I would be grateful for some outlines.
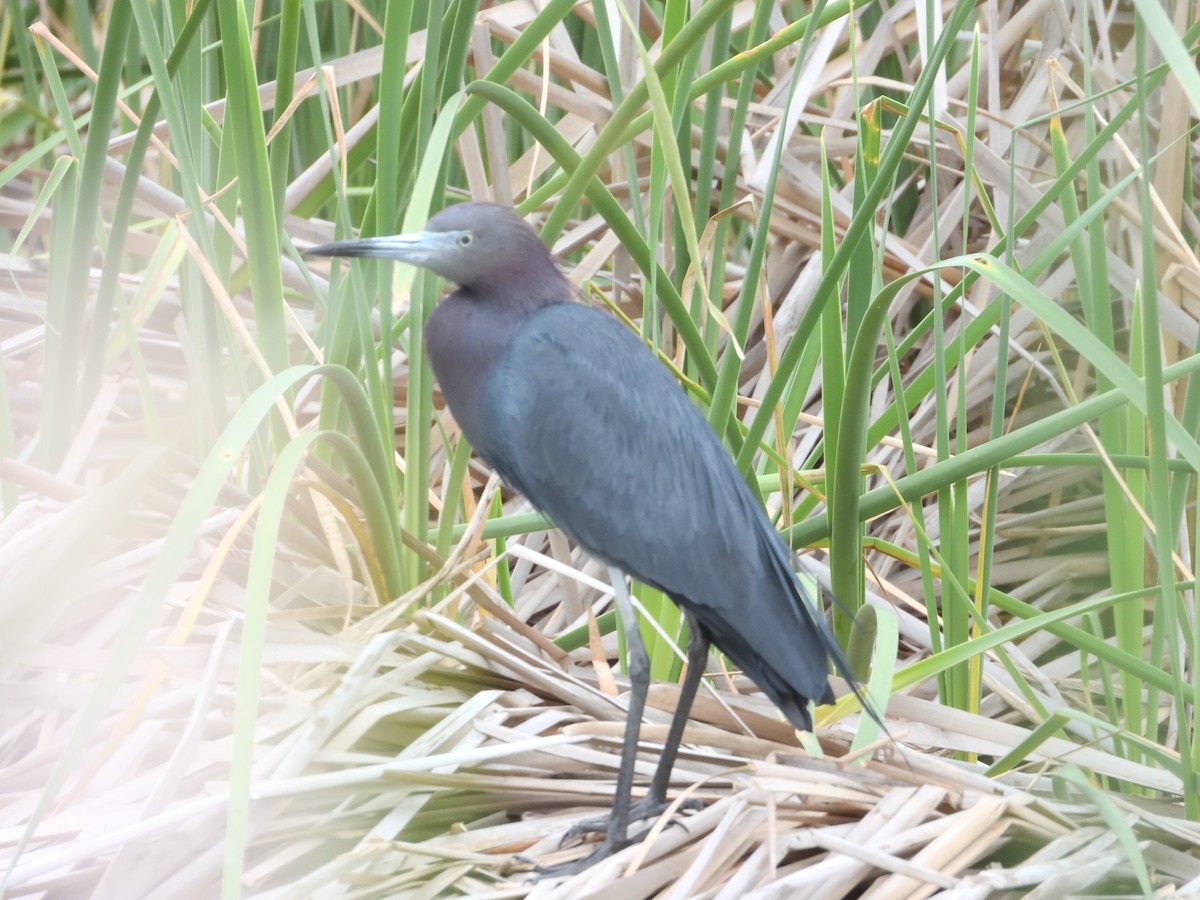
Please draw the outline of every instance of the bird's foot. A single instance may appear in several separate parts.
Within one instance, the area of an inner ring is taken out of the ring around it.
[[[632,843],[629,839],[619,841],[611,839],[607,834],[604,841],[600,844],[589,854],[579,859],[566,863],[550,866],[544,866],[534,863],[534,870],[536,874],[535,882],[543,879],[565,877],[575,875],[584,871]]]
[[[623,849],[644,839],[653,828],[646,828],[632,836],[617,837],[611,831],[611,815],[582,820],[567,830],[560,842],[560,846],[588,834],[604,834],[604,839],[590,854],[577,860],[555,866],[545,867],[535,864],[537,879],[561,877],[578,874]],[[659,818],[665,810],[673,806],[670,802],[647,796],[630,807],[629,818],[630,823]],[[703,808],[706,803],[696,798],[691,798],[680,803],[678,810],[694,811]],[[672,818],[668,825],[683,825],[677,820]]]
[[[666,810],[671,807],[671,803],[665,800],[648,796],[630,805],[628,820],[630,824],[645,820],[656,819]],[[602,816],[580,821],[566,831],[561,843],[565,844],[572,839],[596,833],[610,837],[611,816]],[[706,803],[696,798],[691,798],[680,803],[678,811],[695,811],[703,808]],[[626,839],[609,853],[639,841],[648,833],[648,829],[633,838]],[[668,824],[679,824],[675,819]]]

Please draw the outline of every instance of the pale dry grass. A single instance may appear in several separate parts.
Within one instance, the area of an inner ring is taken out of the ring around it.
[[[489,582],[489,549],[469,532],[435,579],[454,590],[435,610],[421,607],[430,584],[384,607],[331,547],[317,507],[306,495],[285,527],[269,617],[244,893],[280,897],[842,897],[1064,897],[1088,888],[1110,894],[1138,890],[1112,817],[1126,822],[1161,892],[1200,893],[1200,828],[1180,816],[1178,779],[1151,760],[1129,761],[1107,739],[1049,740],[1030,752],[1025,767],[995,779],[951,752],[998,758],[1031,735],[1023,699],[994,658],[982,662],[987,694],[979,716],[938,706],[931,683],[894,698],[887,719],[894,739],[847,757],[855,717],[827,722],[808,751],[748,682],[713,665],[674,773],[674,795],[709,801],[701,812],[654,826],[646,840],[565,883],[532,882],[529,861],[548,866],[588,852],[559,844],[570,824],[608,808],[625,715],[613,637],[565,655],[548,638],[585,623],[611,601],[599,569],[552,532],[509,540],[516,608],[510,612]],[[23,495],[0,524],[0,852],[11,897],[212,896],[220,884],[238,656],[254,501],[231,479],[144,641],[126,648],[120,637],[166,532],[196,472],[177,440],[191,431],[178,295],[169,272],[146,305],[130,311],[152,383],[142,386],[129,365],[113,364],[62,468],[51,474],[17,459],[0,460],[0,475]],[[854,99],[844,25],[829,28],[815,41],[795,110],[782,110],[793,58],[779,55],[772,90],[755,99],[753,154],[742,160],[737,195],[759,198],[773,140],[788,140],[767,269],[771,316],[758,315],[740,386],[749,408],[760,397],[772,365],[765,338],[788,340],[820,274],[818,148],[796,123],[824,125],[831,155],[854,153]],[[1072,4],[983,4],[986,35],[976,167],[1002,221],[1030,206],[1051,174],[1044,125],[1013,130],[1047,111],[1047,95],[1073,100]],[[1070,549],[1073,536],[1103,520],[1079,498],[1026,512],[1029,499],[1070,495],[1077,471],[1026,469],[1005,475],[993,582],[1042,607],[1082,594],[1080,582],[1103,580],[1104,560]],[[44,342],[44,258],[3,255],[0,340],[17,436],[36,435]],[[557,129],[582,150],[611,113],[603,78],[579,62],[561,34],[544,49],[555,84],[533,67],[509,83],[563,112]],[[1009,371],[1018,423],[1060,407],[1065,391],[1036,322],[1017,312]],[[901,622],[900,669],[930,653],[919,569],[878,553],[868,560],[873,602],[893,606]],[[1196,343],[1199,262],[1176,228],[1192,214],[1174,203],[1162,229],[1163,288],[1178,298],[1163,314],[1183,348]],[[960,174],[947,167],[934,209],[929,194],[905,236],[888,236],[886,267],[892,276],[933,260],[932,219],[956,245],[964,195]],[[577,221],[554,249],[586,251],[572,274],[578,283],[606,271],[623,283],[622,308],[640,311],[641,281],[600,219]],[[1076,653],[1037,668],[1051,637],[1035,633],[1009,650],[1049,712],[1087,703]],[[473,135],[456,146],[475,196],[517,202],[554,161],[542,151],[490,170]],[[54,764],[70,747],[97,676],[114,652],[133,659],[81,768],[47,786]],[[971,435],[986,429],[997,344],[985,340],[949,393],[964,389]],[[919,24],[910,1],[889,6],[886,27],[856,49],[860,81],[897,35],[908,41]],[[1067,764],[1135,786],[1139,801],[1066,792],[1051,776]],[[638,771],[648,777],[672,707],[673,687],[654,687]],[[511,41],[531,12],[517,1],[481,13],[478,33]],[[346,86],[378,75],[381,53],[367,51],[329,64],[332,82]],[[34,209],[27,178],[0,194],[0,216],[19,227]],[[170,220],[185,208],[181,198],[146,178],[141,209]],[[872,522],[871,534],[911,547],[914,522],[902,511]],[[939,116],[960,127],[966,77],[950,71]],[[913,442],[934,445],[933,401],[911,414]],[[290,210],[329,169],[324,157],[288,188]],[[114,136],[105,208],[114,203],[127,136]],[[1099,45],[1094,70],[1120,80],[1122,48]],[[327,224],[290,219],[286,228],[298,241],[330,238]],[[1131,297],[1135,273],[1114,254],[1109,267],[1117,294]],[[1182,164],[1160,167],[1163,202],[1181,197]],[[883,444],[868,462],[897,474],[904,468],[899,448]],[[296,400],[298,426],[311,427],[319,396],[310,386]],[[139,394],[149,388],[160,400],[161,421],[138,421]],[[1053,206],[1016,259],[1063,225]],[[1185,103],[1162,106],[1163,131],[1187,127]],[[930,289],[921,282],[895,308],[899,326]],[[788,451],[801,461],[820,434],[817,426],[797,434]],[[315,327],[311,304],[295,301],[294,336]],[[987,220],[977,217],[967,250],[994,244]],[[1142,225],[1130,206],[1111,225],[1131,237]],[[471,500],[487,508],[486,472],[473,471]],[[222,309],[229,321],[253,317],[241,294]],[[501,112],[483,111],[484,135],[500,140]],[[1117,145],[1104,166],[1123,175],[1128,148]],[[1041,282],[1047,294],[1071,278],[1066,264]],[[403,407],[406,359],[396,351],[397,404]],[[939,160],[959,162],[954,139],[942,134]],[[845,227],[850,200],[834,197],[835,226]],[[298,92],[324,89],[316,73],[300,74]],[[285,259],[288,286],[307,292],[307,283]],[[814,394],[805,417],[818,426],[826,413]],[[435,429],[433,472],[449,470]],[[936,542],[938,518],[931,506],[923,527]],[[127,274],[130,293],[157,271]],[[490,51],[483,40],[473,62],[486,72]],[[985,496],[980,484],[968,494],[976,515]],[[423,33],[410,42],[409,59],[421,58]],[[751,4],[742,4],[734,28],[747,25]],[[1066,117],[1068,140],[1079,139],[1077,119]],[[806,104],[816,94],[829,98],[824,112]],[[1086,435],[1073,434],[1062,445],[1088,447]],[[434,480],[435,506],[451,487]],[[1028,375],[1037,388],[1016,398]],[[933,351],[917,346],[914,366]]]

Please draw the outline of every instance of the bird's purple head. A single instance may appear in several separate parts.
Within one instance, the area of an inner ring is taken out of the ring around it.
[[[566,283],[545,246],[531,227],[512,208],[492,203],[468,202],[446,207],[429,220],[424,231],[416,234],[369,238],[323,245],[307,250],[305,255],[386,258],[429,269],[456,284],[468,294],[484,297],[564,291]]]

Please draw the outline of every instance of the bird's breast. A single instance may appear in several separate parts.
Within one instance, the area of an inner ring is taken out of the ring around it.
[[[425,340],[431,366],[445,401],[465,435],[479,453],[488,461],[489,437],[485,405],[488,385],[496,366],[522,322],[521,317],[502,315],[503,311],[455,293],[443,300],[429,317],[425,330]]]

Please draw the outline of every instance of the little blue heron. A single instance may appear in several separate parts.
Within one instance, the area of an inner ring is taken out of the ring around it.
[[[473,202],[450,206],[431,218],[424,233],[331,243],[308,250],[308,255],[387,258],[429,269],[458,286],[432,312],[424,331],[430,362],[451,412],[478,455],[582,547],[608,565],[626,641],[630,688],[626,729],[611,816],[576,830],[606,832],[600,847],[571,869],[579,870],[628,844],[629,823],[657,815],[665,808],[669,778],[711,643],[750,677],[798,730],[812,730],[808,702],[832,703],[826,659],[849,678],[849,668],[814,599],[806,595],[791,565],[790,553],[709,424],[641,339],[611,316],[573,301],[573,290],[532,228],[509,207]],[[662,755],[645,799],[630,805],[639,730],[649,683],[649,661],[624,579],[627,574],[666,593],[683,611],[689,633],[686,673]]]

